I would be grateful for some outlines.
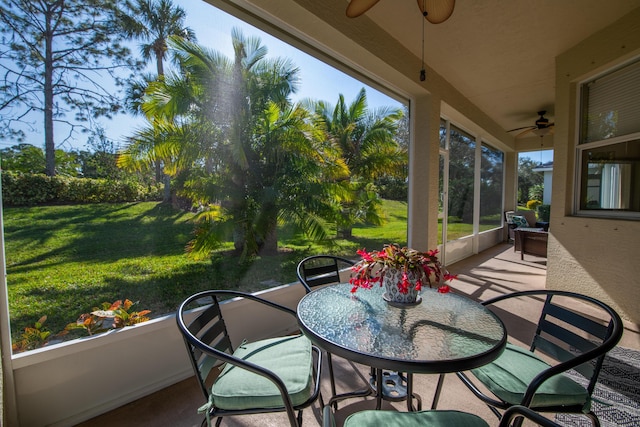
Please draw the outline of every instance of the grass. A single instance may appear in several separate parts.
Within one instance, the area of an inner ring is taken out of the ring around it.
[[[447,240],[452,241],[463,237],[473,235],[473,224],[469,223],[450,221],[447,225]],[[481,218],[481,222],[479,226],[479,232],[490,230],[500,226],[501,224],[501,213]],[[442,220],[438,219],[438,243],[442,244]]]
[[[48,318],[45,326],[55,334],[82,315],[103,303],[125,298],[139,302],[137,310],[150,309],[152,317],[172,312],[186,296],[205,289],[239,288],[250,292],[294,281],[296,264],[304,257],[316,253],[330,253],[353,257],[357,248],[377,248],[388,242],[406,243],[407,203],[386,201],[384,207],[388,221],[383,227],[359,226],[354,228],[352,240],[330,240],[322,244],[309,242],[305,237],[286,227],[279,228],[280,255],[255,258],[242,263],[226,254],[231,245],[222,248],[207,261],[195,261],[185,256],[184,247],[192,237],[191,214],[156,203],[106,204],[12,208],[4,208],[5,247],[12,336],[16,339],[24,329],[45,314]]]

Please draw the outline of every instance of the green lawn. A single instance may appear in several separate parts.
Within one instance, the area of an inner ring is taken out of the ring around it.
[[[261,257],[240,264],[237,258],[225,255],[232,245],[223,248],[207,261],[195,261],[185,256],[184,249],[191,236],[193,227],[190,221],[193,215],[156,203],[104,204],[22,208],[4,208],[5,246],[9,298],[12,332],[15,339],[26,326],[31,325],[43,315],[49,316],[46,325],[53,334],[63,329],[65,325],[101,303],[127,298],[139,302],[138,309],[151,309],[153,316],[172,312],[185,297],[200,290],[215,288],[237,288],[253,291],[269,287],[276,283],[288,283],[295,280],[295,268],[300,258],[317,253],[330,253],[353,257],[357,248],[375,249],[388,242],[406,243],[407,203],[386,201],[384,207],[388,222],[382,227],[360,226],[355,228],[351,240],[335,240],[322,244],[315,244],[286,227],[279,229],[280,255]]]

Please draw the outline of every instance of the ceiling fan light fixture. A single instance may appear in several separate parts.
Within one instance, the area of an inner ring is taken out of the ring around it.
[[[361,15],[367,11],[376,4],[380,0],[351,0],[346,10],[346,16],[350,18],[354,18]]]
[[[417,0],[418,6],[425,17],[426,20],[433,24],[438,24],[447,20],[453,13],[455,5],[455,0]]]
[[[532,130],[532,134],[533,133],[538,136],[542,137],[547,135],[551,132],[551,128],[549,127],[543,127],[541,128],[537,128]]]

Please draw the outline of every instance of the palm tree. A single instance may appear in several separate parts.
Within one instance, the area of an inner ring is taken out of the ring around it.
[[[167,75],[165,79],[152,84],[147,91],[143,109],[148,116],[180,125],[163,128],[163,142],[155,149],[172,155],[172,175],[180,178],[180,194],[187,196],[200,210],[197,220],[196,235],[189,248],[193,255],[206,256],[223,242],[232,237],[236,248],[243,257],[277,250],[277,223],[284,220],[297,224],[312,237],[321,238],[328,234],[322,216],[334,210],[330,197],[324,197],[332,186],[325,184],[326,173],[346,175],[346,167],[311,125],[307,110],[291,103],[289,97],[296,89],[299,71],[288,59],[267,59],[267,51],[258,38],[246,37],[236,28],[232,33],[234,56],[232,60],[218,53],[181,38],[170,38],[169,44],[180,63],[180,73]]]
[[[145,60],[155,59],[158,77],[164,76],[164,62],[168,51],[167,40],[172,36],[181,37],[185,39],[195,41],[195,34],[193,30],[185,26],[186,11],[179,6],[174,6],[170,0],[136,0],[135,3],[127,2],[128,13],[122,17],[122,24],[129,36],[137,38],[143,42],[140,46],[140,52]]]
[[[195,34],[192,29],[185,26],[186,13],[184,9],[179,6],[174,6],[171,0],[136,0],[135,3],[127,2],[128,13],[122,17],[122,25],[128,35],[141,40],[140,51],[144,59],[148,61],[154,58],[156,65],[158,79],[163,79],[165,74],[164,65],[168,50],[167,41],[169,37],[179,37],[189,40],[195,40]],[[170,197],[170,180],[168,175],[163,172],[163,159],[155,154],[154,159],[155,172],[157,181],[164,180],[164,200],[168,201]],[[139,90],[140,82],[134,82],[129,92]]]
[[[403,173],[406,162],[406,150],[400,147],[395,140],[399,120],[404,116],[401,109],[382,108],[372,111],[367,109],[366,92],[363,87],[351,104],[347,105],[344,96],[340,93],[337,105],[333,107],[321,101],[311,106],[315,111],[317,125],[323,127],[328,137],[339,150],[350,173],[348,197],[342,198],[340,213],[336,219],[339,237],[351,238],[353,224],[365,222],[378,225],[383,223],[381,204],[373,181],[382,175],[397,176]]]

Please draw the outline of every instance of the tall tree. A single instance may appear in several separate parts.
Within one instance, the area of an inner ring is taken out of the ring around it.
[[[195,32],[190,28],[185,26],[186,14],[185,10],[179,6],[174,5],[171,0],[137,0],[133,2],[127,2],[127,14],[122,18],[121,23],[127,34],[140,40],[140,52],[145,60],[155,60],[158,79],[163,79],[165,74],[164,65],[168,50],[167,41],[169,37],[178,37],[188,40],[195,41]],[[154,164],[157,181],[164,180],[165,188],[164,200],[170,200],[170,177],[162,171],[162,159],[156,157]],[[135,82],[131,89],[135,90],[140,87],[140,82]]]
[[[333,107],[322,100],[311,106],[315,112],[317,126],[323,128],[328,138],[340,152],[350,174],[348,194],[340,201],[341,206],[340,213],[336,219],[340,237],[351,238],[353,224],[366,222],[374,224],[381,224],[383,220],[381,209],[381,201],[373,181],[383,175],[394,176],[406,174],[405,166],[407,162],[406,151],[395,140],[398,124],[403,115],[401,109],[381,108],[370,111],[367,105],[366,92],[363,87],[351,104],[347,104],[342,94],[339,95],[338,103]]]
[[[0,64],[3,76],[0,95],[0,110],[2,114],[2,136],[24,138],[24,132],[14,130],[15,122],[27,122],[30,112],[41,112],[43,116],[46,173],[51,176],[56,175],[55,150],[61,139],[54,137],[54,124],[65,123],[70,129],[63,141],[71,137],[79,127],[90,127],[93,120],[101,116],[111,117],[121,109],[121,102],[115,89],[104,80],[110,76],[117,88],[123,84],[123,70],[137,68],[140,64],[133,60],[128,49],[120,43],[124,36],[118,24],[118,0],[4,0],[0,5],[0,25],[2,57]],[[67,113],[75,113],[74,119],[68,118]]]
[[[185,26],[186,14],[185,10],[179,6],[173,5],[172,0],[137,0],[133,2],[127,2],[127,13],[121,18],[121,24],[129,36],[133,36],[141,41],[140,51],[144,59],[148,61],[154,58],[158,76],[164,76],[164,61],[167,57],[168,48],[167,43],[168,38],[173,36],[195,41],[195,32],[190,28]]]
[[[543,173],[535,172],[532,170],[541,164],[527,157],[520,157],[518,167],[518,197],[517,199],[519,204],[525,206],[529,198],[531,189],[537,185],[543,185],[544,181]]]
[[[155,154],[172,157],[170,173],[181,181],[181,194],[187,195],[200,210],[195,238],[190,247],[192,253],[206,256],[222,242],[232,238],[238,252],[245,256],[276,251],[277,243],[276,227],[279,220],[286,219],[318,239],[327,233],[320,215],[332,210],[329,197],[323,197],[324,169],[320,165],[331,164],[331,173],[344,173],[346,168],[339,158],[327,151],[324,140],[310,125],[307,110],[291,103],[289,96],[296,90],[299,70],[287,59],[266,57],[267,51],[258,38],[246,37],[235,28],[232,33],[234,58],[230,59],[216,52],[180,38],[171,38],[170,45],[174,47],[181,64],[179,72],[167,74],[163,80],[150,84],[142,108],[148,116],[153,118],[152,127],[136,137],[120,158],[121,164],[135,165],[145,161],[143,146],[151,140],[161,140],[152,149]]]

